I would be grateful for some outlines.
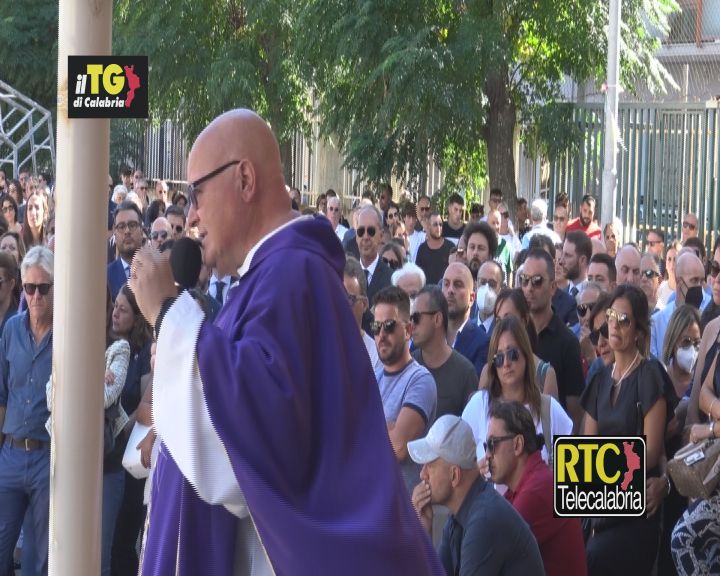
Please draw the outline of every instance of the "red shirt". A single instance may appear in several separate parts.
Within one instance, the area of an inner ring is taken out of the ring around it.
[[[505,494],[506,498],[527,522],[537,541],[547,576],[563,576],[568,575],[587,576],[585,548],[580,520],[576,518],[556,518],[553,513],[553,477],[552,472],[543,460],[539,450],[529,456],[519,483],[515,491],[507,490]]]
[[[600,227],[592,220],[587,227],[583,227],[580,222],[580,218],[578,217],[569,222],[566,228],[566,233],[572,231],[581,231],[586,233],[590,239],[596,238],[602,241],[602,231]]]

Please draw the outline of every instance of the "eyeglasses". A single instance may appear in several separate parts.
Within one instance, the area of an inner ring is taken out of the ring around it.
[[[680,348],[684,348],[686,349],[692,346],[697,350],[700,347],[701,341],[700,339],[694,339],[686,337],[680,341],[679,346]]]
[[[8,211],[13,211],[15,210],[13,206],[12,205],[2,206],[2,212],[5,213],[10,212]]]
[[[414,325],[418,325],[420,322],[423,315],[431,316],[440,311],[438,309],[433,311],[417,311],[410,315],[410,318]]]
[[[429,206],[427,207],[419,207],[419,211],[422,212],[428,212],[430,211],[430,207]]]
[[[693,223],[688,221],[684,221],[682,224],[682,228],[685,229],[695,230],[697,227],[697,225]]]
[[[597,330],[592,330],[589,337],[591,342],[593,346],[597,346],[599,342],[599,337],[602,336],[606,340],[608,340],[609,336],[608,326],[607,322],[602,324],[602,326]]]
[[[489,285],[491,289],[496,290],[497,290],[497,285],[498,285],[497,281],[493,279],[489,279],[479,278],[478,281],[479,285],[482,286]],[[459,249],[458,252],[460,252]]]
[[[606,311],[606,317],[608,321],[613,320],[622,328],[630,327],[631,320],[630,316],[626,313],[620,312],[612,308],[608,308]]]
[[[326,209],[330,212],[339,212],[339,209],[340,208],[331,206]]]
[[[710,262],[709,268],[710,274],[713,278],[717,277],[720,272],[720,263],[716,262],[714,260]]]
[[[151,233],[151,240],[156,240],[159,238],[164,241],[167,239],[168,235],[169,234],[165,231],[159,231],[161,232],[156,231]]]
[[[392,220],[390,219],[395,219],[398,215],[398,213],[396,212],[392,212],[387,214],[387,219]]]
[[[577,312],[579,316],[584,318],[588,311],[593,307],[595,303],[588,303],[586,304],[578,304],[577,307]]]
[[[398,321],[394,319],[390,319],[383,322],[376,321],[370,322],[370,329],[373,336],[379,336],[383,328],[387,334],[393,334],[396,328]]]
[[[509,212],[507,211],[503,212],[502,211],[501,215],[503,218],[508,219],[509,217]]]
[[[364,237],[365,233],[367,232],[367,233],[371,238],[375,236],[377,229],[373,226],[368,226],[367,228],[363,226],[362,226],[357,229],[357,236],[360,238]]]
[[[178,234],[182,233],[184,228],[183,227],[182,225],[175,225],[174,227],[173,225],[174,232]]]
[[[140,227],[140,223],[136,221],[131,221],[126,223],[122,222],[115,225],[114,229],[118,232],[123,233],[128,229],[131,233],[135,231]]]
[[[511,363],[519,361],[520,355],[520,351],[516,348],[511,348],[504,352],[497,352],[493,358],[493,363],[496,368],[500,368],[504,365],[506,357]]]
[[[188,197],[190,204],[196,208],[198,207],[198,195],[200,191],[198,189],[200,185],[208,181],[221,173],[230,167],[240,163],[240,160],[234,160],[223,165],[191,183],[188,188]]]
[[[510,434],[505,436],[495,437],[488,437],[487,441],[483,442],[483,446],[486,453],[490,454],[494,453],[497,446],[501,443],[508,440],[515,438],[516,434]]]
[[[393,259],[388,259],[384,257],[382,259],[385,264],[389,266],[392,270],[396,270],[400,268],[401,266],[399,262]]]
[[[646,269],[641,271],[641,275],[645,277],[646,279],[650,280],[652,279],[660,276],[659,272],[656,271],[652,269]]]
[[[26,283],[23,285],[26,295],[33,296],[38,289],[40,295],[44,296],[47,295],[50,289],[54,285],[51,283],[43,283],[39,284],[31,283]]]
[[[529,283],[535,288],[541,287],[545,279],[542,275],[535,275],[531,276],[524,274],[520,274],[520,280],[523,287],[527,287]]]

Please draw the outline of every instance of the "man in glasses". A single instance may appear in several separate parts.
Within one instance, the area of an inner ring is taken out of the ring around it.
[[[444,238],[442,234],[443,222],[441,215],[435,211],[430,214],[428,230],[426,240],[419,248],[416,256],[415,263],[425,271],[426,279],[428,284],[437,284],[441,279],[445,270],[448,266],[450,250],[454,245],[451,241]]]
[[[433,505],[447,506],[452,514],[446,522],[438,552],[446,574],[478,574],[518,576],[544,574],[542,559],[536,541],[527,525],[504,498],[481,476],[476,464],[476,445],[470,425],[462,419],[452,415],[445,415],[438,419],[425,437],[410,443],[408,449],[412,459],[422,465],[421,482],[412,492],[412,503],[428,533],[433,525]]]
[[[584,232],[590,239],[595,238],[600,239],[602,236],[602,230],[595,221],[595,214],[596,200],[592,195],[588,194],[583,196],[580,208],[580,215],[568,223],[566,230],[568,233],[572,231],[579,231]]]
[[[474,284],[472,274],[466,264],[457,262],[449,265],[444,274],[442,282],[442,292],[447,302],[449,319],[446,337],[448,344],[470,362],[475,369],[478,378],[487,360],[487,352],[489,345],[489,334],[478,328],[472,316],[472,311],[475,300]]]
[[[419,480],[419,467],[409,459],[407,452],[407,443],[424,435],[434,420],[437,409],[437,387],[432,375],[411,356],[409,349],[409,341],[412,334],[412,324],[410,318],[410,303],[406,293],[396,287],[389,287],[378,293],[374,302],[374,319],[372,330],[380,359],[384,369],[376,374],[391,444],[409,494]]]
[[[327,215],[339,240],[342,241],[348,229],[341,223],[342,211],[342,205],[339,197],[335,196],[327,197]]]
[[[172,238],[172,230],[169,221],[161,216],[156,218],[151,227],[150,240],[153,247],[159,250],[161,245],[166,241]]]
[[[696,215],[692,213],[687,213],[684,217],[682,221],[681,238],[683,245],[687,239],[697,237],[698,235],[698,219]]]
[[[206,263],[224,274],[238,273],[241,279],[213,325],[188,292],[178,295],[167,258],[148,247],[136,254],[130,286],[145,318],[155,327],[157,342],[153,388],[153,420],[162,444],[156,465],[142,569],[144,575],[207,573],[210,565],[214,573],[341,574],[351,565],[356,573],[401,572],[426,575],[441,573],[441,568],[404,492],[388,437],[388,428],[404,430],[404,419],[387,426],[368,356],[362,347],[343,283],[344,255],[329,221],[323,216],[298,217],[287,199],[278,143],[265,121],[250,110],[232,110],[215,119],[197,138],[188,157],[189,227],[198,227]],[[384,317],[379,342],[395,329],[408,331],[409,302],[404,294],[404,325],[393,326]]]
[[[464,199],[459,193],[454,193],[448,198],[447,205],[448,219],[443,223],[442,230],[442,236],[457,245],[458,241],[462,235],[465,227],[464,218]]]
[[[652,315],[663,307],[662,305],[658,306],[658,294],[659,286],[662,280],[660,273],[660,265],[659,261],[655,255],[650,253],[645,253],[641,258],[641,269],[639,286],[645,295],[648,301],[648,307]]]
[[[13,554],[26,512],[32,525],[32,541],[24,544],[35,551],[32,558],[24,558],[29,572],[35,574],[48,574],[48,547],[50,464],[50,437],[44,425],[49,416],[46,397],[46,384],[50,378],[52,366],[52,337],[54,258],[49,249],[37,246],[28,251],[21,265],[21,275],[29,308],[9,319],[5,327],[0,345],[0,527],[0,572],[6,575],[8,566],[12,566]]]
[[[431,202],[429,196],[423,195],[418,200],[416,208],[417,208],[417,221],[415,229],[427,233],[427,228],[428,228],[431,209]]]
[[[440,287],[432,285],[423,288],[418,295],[410,316],[412,323],[412,336],[415,349],[412,354],[415,360],[430,371],[437,388],[437,415],[452,414],[460,416],[471,394],[478,389],[478,376],[471,362],[450,346],[447,340],[448,318],[448,303]]]
[[[360,258],[360,262],[365,272],[368,286],[367,291],[369,301],[372,302],[378,292],[391,284],[392,270],[379,256],[379,249],[383,241],[380,212],[373,206],[365,206],[359,211],[357,219],[356,237]]]
[[[172,204],[166,208],[165,217],[168,221],[170,223],[172,235],[172,239],[176,241],[183,237],[185,234],[185,230],[186,218],[184,210],[178,206]]]
[[[363,328],[363,317],[368,309],[367,290],[367,281],[363,270],[358,260],[348,255],[346,261],[344,271],[343,282],[358,330],[359,330],[370,359],[375,375],[384,367],[380,360],[374,339]]]
[[[556,371],[560,403],[578,426],[582,414],[579,398],[584,386],[579,343],[575,335],[554,312],[551,304],[553,293],[555,289],[554,260],[545,250],[535,249],[530,251],[524,264],[523,273],[520,278],[522,289],[528,303],[532,319],[538,336],[537,355],[543,360],[550,363]]]
[[[511,401],[491,404],[487,431],[488,447],[493,440],[493,450],[487,450],[489,466],[493,482],[508,486],[505,497],[526,522],[537,540],[546,576],[574,575],[581,576],[587,574],[587,568],[582,528],[578,518],[558,518],[553,515],[553,497],[554,491],[553,472],[543,460],[541,454],[543,443],[537,432],[533,419],[528,409],[519,402]],[[552,449],[548,439],[548,448]]]
[[[107,266],[107,280],[111,290],[111,294],[114,301],[122,285],[126,283],[130,276],[130,266],[135,253],[143,245],[142,215],[137,205],[131,201],[125,201],[118,206],[115,213],[113,228],[118,257]]]

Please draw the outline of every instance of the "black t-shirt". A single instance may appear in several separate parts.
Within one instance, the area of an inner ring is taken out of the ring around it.
[[[450,238],[457,239],[461,238],[466,224],[462,224],[459,229],[455,229],[451,227],[447,221],[442,224],[442,236],[445,238]]]
[[[443,244],[440,248],[434,250],[429,248],[427,241],[421,244],[418,249],[415,262],[424,272],[426,276],[426,285],[437,284],[441,280],[448,265],[449,254],[454,245],[451,241],[444,239]]]
[[[449,413],[460,417],[471,394],[478,389],[478,378],[473,365],[464,356],[453,350],[447,361],[441,366],[435,369],[425,366],[422,355],[422,350],[416,349],[412,354],[416,361],[427,368],[435,381],[437,389],[437,407],[436,418]]]
[[[556,314],[553,314],[551,321],[538,335],[537,356],[552,365],[556,373],[560,403],[566,410],[566,396],[580,396],[584,387],[584,379],[582,370],[579,341],[568,327],[567,328]]]

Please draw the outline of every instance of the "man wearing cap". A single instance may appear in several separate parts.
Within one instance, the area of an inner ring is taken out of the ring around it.
[[[525,576],[544,574],[542,561],[536,540],[527,525],[509,503],[492,488],[479,473],[476,463],[476,447],[471,427],[460,418],[450,414],[439,417],[425,438],[408,442],[408,452],[413,461],[423,465],[420,476],[422,482],[413,490],[412,503],[427,531],[432,524],[432,503],[448,506],[451,514],[444,529],[438,553],[447,574],[496,574]]]

